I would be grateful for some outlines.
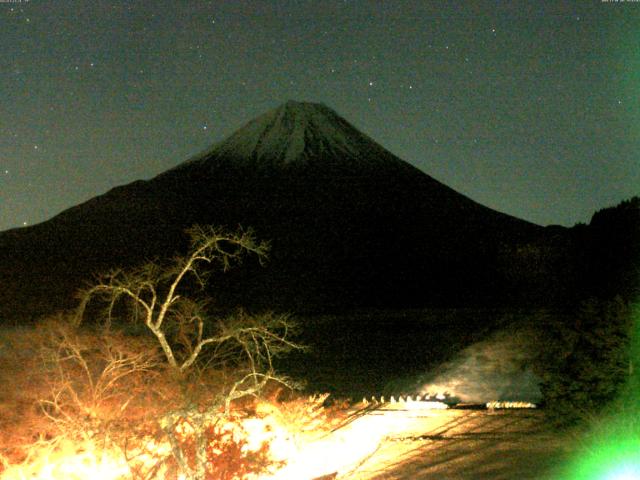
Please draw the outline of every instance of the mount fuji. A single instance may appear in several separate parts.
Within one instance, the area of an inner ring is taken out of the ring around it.
[[[524,287],[514,280],[504,253],[543,234],[544,228],[482,206],[405,162],[361,132],[328,107],[320,104],[290,101],[254,119],[218,144],[152,179],[121,186],[67,210],[41,224],[0,233],[0,314],[31,316],[72,305],[72,293],[96,272],[137,264],[148,259],[169,257],[186,249],[185,229],[193,224],[211,224],[231,229],[252,227],[259,238],[272,241],[270,260],[266,269],[250,264],[214,280],[221,288],[214,293],[222,305],[246,304],[293,310],[325,310],[348,307],[394,307],[492,304],[507,297],[516,302]]]

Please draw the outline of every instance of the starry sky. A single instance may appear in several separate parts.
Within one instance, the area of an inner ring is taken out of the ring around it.
[[[487,206],[542,225],[588,222],[594,211],[640,193],[640,2],[604,0],[560,1],[490,1],[326,0],[135,0],[0,0],[0,230],[38,223],[115,186],[155,176],[223,138],[252,118],[289,99],[323,102],[395,154],[458,191]]]

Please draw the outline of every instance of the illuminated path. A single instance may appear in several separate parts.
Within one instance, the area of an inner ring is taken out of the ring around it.
[[[513,480],[554,478],[549,472],[568,459],[573,444],[571,435],[566,434],[560,435],[546,424],[543,411],[531,410],[498,410],[494,412],[483,410],[452,410],[413,412],[387,412],[389,418],[395,415],[401,428],[394,432],[369,459],[347,478],[360,480],[461,479],[506,479]]]

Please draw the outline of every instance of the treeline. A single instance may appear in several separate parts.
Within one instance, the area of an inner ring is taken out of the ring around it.
[[[584,288],[589,297],[610,298],[618,294],[629,300],[636,299],[640,291],[640,197],[636,196],[615,206],[597,211],[593,216],[587,228],[576,227],[576,247],[579,257],[585,261],[578,271],[585,282]]]
[[[547,291],[564,313],[560,315],[542,316],[539,320],[539,331],[543,332],[537,373],[542,377],[542,391],[549,415],[564,423],[591,417],[596,414],[615,397],[620,388],[632,376],[634,360],[630,348],[634,314],[638,310],[640,297],[640,197],[636,196],[615,206],[596,211],[588,225],[579,224],[570,229],[566,238],[560,239],[556,234],[554,247],[547,250],[556,257],[547,257],[540,267],[556,273],[551,276],[551,287]]]
[[[555,226],[546,227],[542,234],[518,243],[504,246],[498,267],[507,280],[505,295],[519,304],[567,309],[573,308],[586,300],[594,298],[604,300],[619,296],[627,301],[632,301],[640,295],[640,197],[634,197],[615,206],[602,209],[594,213],[589,224],[578,224],[570,228]]]

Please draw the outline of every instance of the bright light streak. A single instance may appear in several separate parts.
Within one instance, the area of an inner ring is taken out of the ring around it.
[[[612,471],[607,473],[603,480],[636,480],[640,479],[640,465],[636,464],[624,464],[614,468]]]
[[[629,376],[626,386],[622,390],[620,397],[609,406],[609,410],[606,415],[586,440],[586,446],[574,460],[567,466],[567,470],[561,478],[565,478],[569,480],[617,480],[640,479],[640,399],[638,395],[640,388],[640,370],[634,366],[640,363],[640,304],[635,304],[634,323],[630,352],[630,359],[633,363],[634,367]]]

